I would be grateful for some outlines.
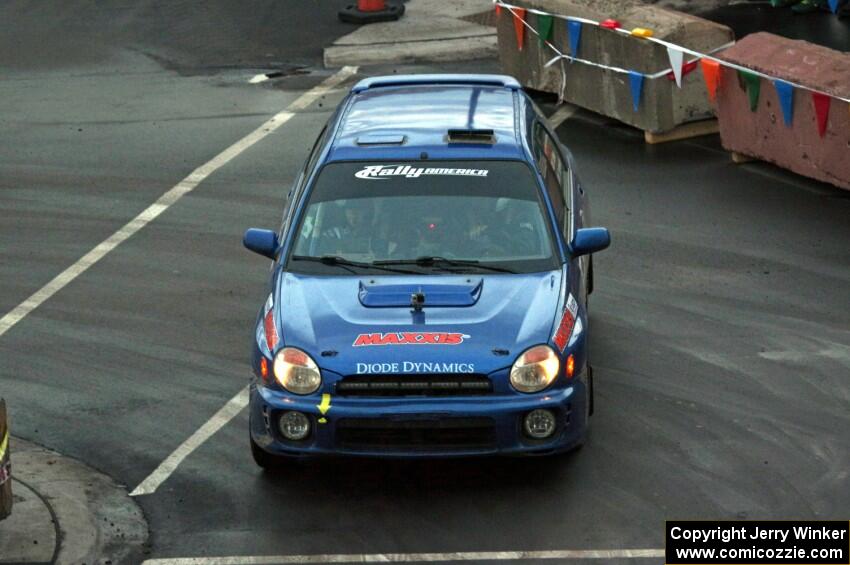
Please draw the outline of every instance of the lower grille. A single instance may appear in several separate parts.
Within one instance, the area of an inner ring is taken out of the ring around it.
[[[494,447],[496,442],[494,421],[489,418],[445,418],[434,420],[421,420],[357,419],[345,418],[338,421],[336,428],[337,443],[344,448],[435,450],[481,449]]]
[[[346,396],[463,396],[488,394],[492,392],[492,384],[488,376],[477,374],[454,374],[448,374],[353,375],[345,377],[336,384],[336,394]]]

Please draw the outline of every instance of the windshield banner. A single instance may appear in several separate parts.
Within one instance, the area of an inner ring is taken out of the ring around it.
[[[372,165],[365,167],[361,170],[355,173],[355,177],[363,179],[375,179],[382,180],[386,177],[395,176],[399,176],[407,178],[417,178],[421,176],[462,176],[487,177],[489,171],[485,169],[455,168],[431,168],[413,167],[409,165]]]

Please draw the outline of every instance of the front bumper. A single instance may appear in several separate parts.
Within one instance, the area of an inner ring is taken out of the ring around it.
[[[488,455],[545,455],[569,450],[583,440],[586,429],[586,382],[577,378],[570,386],[529,395],[495,395],[460,397],[410,397],[374,398],[333,396],[322,401],[321,394],[302,397],[253,384],[250,393],[250,431],[253,441],[267,452],[278,455],[299,456],[340,455],[392,457],[458,457]],[[551,409],[555,414],[558,428],[549,439],[536,440],[526,437],[522,430],[524,415],[537,408]],[[311,420],[311,434],[305,439],[297,442],[284,439],[277,425],[279,415],[288,410],[302,411]],[[325,411],[319,409],[324,403]]]

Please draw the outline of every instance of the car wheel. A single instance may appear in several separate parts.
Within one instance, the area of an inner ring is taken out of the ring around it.
[[[572,453],[580,450],[586,443],[590,432],[591,424],[590,416],[593,414],[593,395],[592,372],[591,368],[588,364],[588,378],[586,390],[587,395],[585,405],[585,428],[583,433],[573,446],[572,446],[564,453],[567,454]]]
[[[283,458],[269,453],[256,444],[253,438],[249,438],[250,442],[252,457],[257,465],[267,471],[278,470],[283,467]]]

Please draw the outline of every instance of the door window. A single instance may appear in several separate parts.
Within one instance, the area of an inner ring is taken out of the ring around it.
[[[569,206],[572,187],[572,175],[558,148],[557,143],[540,123],[535,123],[535,158],[539,169],[544,180],[549,197],[552,203],[559,226],[565,236],[569,239],[570,231],[570,225]]]

